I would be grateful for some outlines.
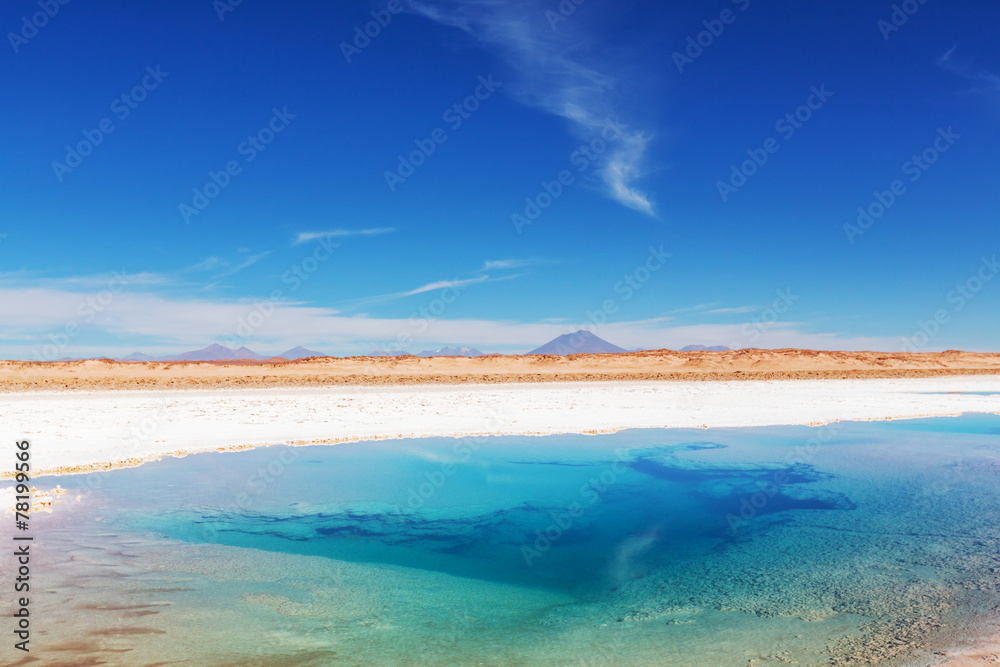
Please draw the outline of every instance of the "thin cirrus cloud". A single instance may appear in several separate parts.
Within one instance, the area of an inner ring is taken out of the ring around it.
[[[212,270],[223,265],[225,263],[218,257],[214,256],[210,256],[200,262],[183,268],[182,272],[200,272]]]
[[[362,305],[385,302],[409,297],[437,290],[454,289],[461,289],[474,284],[510,280],[523,277],[525,273],[508,274],[493,278],[487,271],[502,271],[527,267],[544,263],[545,260],[534,258],[524,259],[508,258],[506,259],[485,261],[475,276],[469,278],[434,281],[409,290],[363,298],[356,301],[354,305]]]
[[[97,290],[112,288],[117,290],[122,283],[126,283],[130,285],[157,286],[172,284],[173,280],[170,276],[152,272],[132,272],[125,267],[110,273],[73,276],[53,277],[41,276],[35,272],[22,270],[14,272],[8,272],[0,273],[0,287],[9,286],[30,285],[34,287],[42,287],[60,289],[74,289]]]
[[[452,289],[461,289],[470,285],[484,282],[490,280],[490,275],[480,275],[472,278],[435,281],[410,290],[362,298],[352,303],[356,306],[387,302],[409,297],[437,290]]]
[[[546,263],[546,261],[541,259],[512,259],[492,260],[486,261],[480,271],[484,272],[486,271],[522,268]]]
[[[744,314],[754,312],[760,309],[758,306],[741,306],[739,307],[734,307],[718,308],[706,311],[709,314]]]
[[[352,236],[366,236],[387,234],[397,231],[392,227],[387,227],[383,228],[351,229],[336,229],[321,231],[301,232],[296,235],[292,245],[298,245],[315,240],[329,238],[336,238]]]
[[[412,296],[440,289],[455,288],[464,287],[473,284],[483,282],[489,279],[489,275],[482,275],[474,278],[459,280],[449,280],[433,282],[405,292],[393,296],[403,297]]]
[[[981,84],[976,92],[991,93],[991,94],[1000,93],[1000,75],[975,66],[969,62],[960,60],[955,57],[955,53],[958,48],[957,44],[947,51],[938,59],[937,64],[952,73],[964,79]]]
[[[191,274],[212,273],[208,283],[201,285],[200,289],[205,292],[220,286],[224,279],[242,271],[256,264],[273,253],[270,249],[259,253],[249,255],[241,261],[235,264],[228,260],[215,256],[210,256],[198,263],[181,268],[177,273],[177,281],[175,286],[182,286],[181,279],[188,279]],[[248,252],[247,249],[238,249],[241,254]]]
[[[232,275],[249,267],[271,254],[271,251],[266,251],[249,256],[240,263],[225,270],[214,277],[216,279],[220,279]]]
[[[620,72],[611,72],[611,59],[593,52],[592,47],[596,40],[590,24],[577,11],[554,29],[546,17],[546,10],[552,8],[535,0],[405,0],[405,6],[412,12],[444,25],[461,30],[477,42],[495,53],[511,67],[517,80],[510,85],[520,103],[568,120],[578,135],[588,141],[600,134],[609,121],[631,121],[621,117],[622,110],[616,107],[616,92],[626,77]],[[652,134],[623,125],[622,135],[609,143],[598,170],[608,195],[623,205],[654,216],[654,205],[648,194],[638,189],[635,184],[643,175],[642,164]],[[599,60],[600,66],[588,63]]]

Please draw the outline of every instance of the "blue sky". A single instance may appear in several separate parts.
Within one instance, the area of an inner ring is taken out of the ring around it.
[[[996,222],[1000,201],[1000,60],[998,3],[886,2],[799,3],[721,0],[683,3],[579,1],[401,0],[397,3],[226,1],[61,3],[15,0],[4,5],[5,158],[0,165],[0,357],[34,359],[186,350],[217,341],[273,354],[298,344],[337,355],[468,343],[486,351],[522,352],[581,326],[625,348],[675,348],[688,344],[847,349],[996,350],[1000,320]]]

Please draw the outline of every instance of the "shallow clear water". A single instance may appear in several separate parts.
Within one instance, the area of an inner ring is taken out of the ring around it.
[[[37,481],[41,489],[60,483],[73,491],[43,522],[46,575],[53,593],[38,617],[59,617],[80,641],[70,645],[53,629],[38,639],[71,654],[122,664],[146,664],[164,653],[194,664],[545,664],[755,665],[786,664],[933,664],[932,648],[963,642],[1000,604],[1000,417],[973,415],[960,418],[785,428],[628,431],[612,435],[402,440],[323,447],[273,447],[238,453],[197,455],[99,475],[100,489],[88,489],[83,477]]]

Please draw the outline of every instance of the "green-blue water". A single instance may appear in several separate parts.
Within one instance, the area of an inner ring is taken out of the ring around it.
[[[803,665],[934,664],[933,650],[969,641],[1000,605],[1000,417],[971,415],[959,418],[787,428],[629,431],[612,435],[401,440],[323,447],[271,447],[241,453],[197,455],[100,475],[100,488],[58,508],[50,519],[49,543],[86,558],[54,560],[51,576],[69,578],[74,566],[84,577],[79,599],[156,598],[142,627],[159,632],[90,639],[97,656],[113,640],[146,657],[162,646],[205,664],[508,664]],[[73,490],[83,478],[55,480]],[[114,569],[120,576],[103,577],[101,567]]]

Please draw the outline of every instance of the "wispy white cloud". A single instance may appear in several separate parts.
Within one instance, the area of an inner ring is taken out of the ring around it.
[[[962,78],[980,84],[975,92],[1000,93],[1000,75],[976,66],[970,60],[961,60],[955,57],[955,53],[958,48],[957,44],[947,51],[938,59],[937,64],[945,69]]]
[[[220,266],[224,262],[219,257],[211,256],[197,263],[183,268],[182,271],[189,272],[200,272],[212,270]]]
[[[297,234],[292,245],[297,245],[318,239],[329,238],[335,238],[353,236],[381,235],[395,232],[396,228],[391,227],[383,228],[351,229],[337,229],[321,231],[301,232]]]
[[[625,205],[653,216],[654,208],[649,196],[630,185],[642,176],[640,168],[650,137],[641,133],[626,134],[620,141],[620,144],[612,154],[603,170],[604,177],[611,191],[613,197]]]
[[[474,276],[467,278],[443,280],[431,282],[409,290],[363,298],[356,300],[354,305],[381,303],[414,296],[432,291],[450,289],[459,290],[471,285],[488,282],[494,282],[510,280],[522,277],[527,273],[517,273],[502,275],[494,277],[486,271],[504,271],[531,266],[543,263],[546,260],[531,258],[526,259],[508,258],[506,259],[485,261],[480,269],[476,271]]]
[[[706,311],[709,314],[743,314],[757,311],[760,308],[756,306],[742,306],[738,307],[718,308]]]
[[[494,270],[500,270],[522,268],[530,266],[534,266],[545,263],[545,260],[537,259],[512,259],[492,260],[484,261],[483,267],[479,270],[482,272]]]
[[[656,317],[633,321],[632,324],[644,324],[661,323],[670,321],[674,321],[676,318],[668,316],[660,316]]]
[[[271,254],[272,251],[266,251],[249,256],[238,264],[213,277],[217,281],[224,277],[230,276],[256,263],[267,256]]]
[[[712,307],[718,305],[717,301],[716,302],[699,304],[693,306],[680,308],[672,310],[667,313],[669,315],[676,315],[704,310]]]
[[[235,265],[229,260],[214,256],[210,256],[198,263],[184,267],[177,272],[178,276],[190,279],[184,274],[201,273],[211,273],[208,283],[201,286],[201,290],[205,291],[213,289],[221,285],[224,279],[237,273],[253,265],[270,255],[274,251],[269,250],[247,256]],[[236,253],[243,254],[249,251],[241,247]]]
[[[458,288],[486,281],[490,276],[484,275],[473,278],[460,280],[449,280],[433,282],[405,292],[399,293],[400,297],[412,296],[423,293],[441,289],[452,288]]]
[[[628,83],[626,73],[616,70],[608,50],[599,51],[596,46],[599,39],[594,23],[585,19],[586,8],[581,8],[554,30],[544,15],[551,4],[533,0],[404,0],[406,6],[413,12],[436,22],[461,30],[481,45],[493,51],[512,68],[517,79],[507,86],[522,103],[568,120],[579,135],[589,141],[613,120],[631,121],[620,106],[619,89]],[[608,194],[623,205],[653,215],[654,206],[648,194],[638,189],[635,184],[643,175],[642,166],[651,133],[626,127],[623,136],[610,143],[598,169]]]
[[[450,289],[459,290],[473,284],[485,282],[490,279],[489,275],[480,275],[465,279],[457,279],[436,281],[408,290],[362,298],[355,301],[354,305],[367,305],[386,302],[414,296],[432,291]]]
[[[131,285],[153,286],[168,285],[174,282],[173,278],[167,275],[153,272],[140,272],[132,273],[125,266],[118,270],[106,273],[59,277],[41,276],[29,271],[23,271],[0,273],[0,285],[19,285],[30,284],[31,286],[70,290],[75,289],[100,290],[111,284],[117,285],[126,282]]]

